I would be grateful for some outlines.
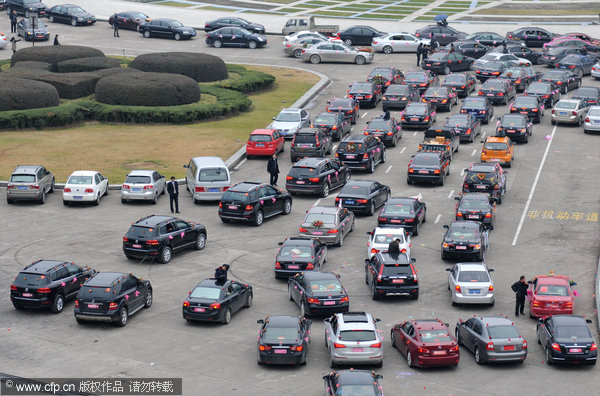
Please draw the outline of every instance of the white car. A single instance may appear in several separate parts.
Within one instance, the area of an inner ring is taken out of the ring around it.
[[[69,177],[63,189],[63,202],[66,207],[72,202],[91,202],[95,205],[98,205],[101,197],[108,194],[108,179],[98,172],[94,171],[74,171]]]
[[[398,33],[391,33],[384,36],[374,38],[372,44],[372,49],[378,52],[382,52],[386,54],[390,54],[394,52],[416,52],[417,48],[420,43],[426,45],[430,45],[430,39],[425,39],[419,38],[410,33],[402,32]]]
[[[584,133],[593,132],[600,132],[600,106],[592,106],[589,110],[585,119],[584,129]]]
[[[474,69],[484,66],[487,62],[494,61],[511,61],[515,62],[518,66],[532,66],[532,63],[528,59],[518,57],[512,54],[499,53],[495,52],[491,52],[484,55],[480,58],[476,60],[473,64],[472,68]]]
[[[309,125],[310,121],[310,114],[305,110],[297,108],[288,108],[281,110],[278,116],[273,118],[274,121],[268,127],[277,130],[284,139],[289,139],[293,138],[296,132],[300,129]]]
[[[338,313],[329,318],[325,319],[325,344],[329,351],[329,362],[332,369],[340,365],[352,365],[359,364],[374,365],[377,367],[381,367],[383,363],[383,338],[380,330],[378,330],[376,324],[381,319],[375,318],[368,312],[352,312]]]
[[[600,63],[596,63],[592,68],[591,72],[591,76],[597,79],[600,79]]]
[[[451,297],[452,305],[461,304],[485,304],[494,305],[495,301],[494,294],[494,284],[490,273],[495,270],[489,269],[484,262],[474,262],[472,263],[457,263],[450,268],[447,268],[448,274],[448,288],[451,293]]]
[[[410,249],[412,244],[409,236],[404,228],[400,227],[377,227],[371,232],[366,232],[369,237],[367,244],[367,255],[370,260],[373,256],[380,251],[385,252],[388,250],[389,243],[397,238],[400,239],[399,246],[401,252],[406,253],[410,258]]]
[[[323,40],[333,41],[337,40],[340,41],[339,37],[329,37],[321,33],[312,31],[305,30],[303,31],[295,32],[295,33],[285,36],[283,40],[284,47],[287,43],[296,41],[305,38],[319,38]]]
[[[6,47],[8,42],[5,34],[0,32],[0,49],[2,49]]]
[[[126,203],[131,200],[149,200],[156,205],[159,195],[165,194],[166,188],[166,181],[165,176],[160,174],[154,170],[132,170],[127,176],[121,188],[121,202]]]

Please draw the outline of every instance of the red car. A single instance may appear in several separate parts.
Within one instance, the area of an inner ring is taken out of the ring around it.
[[[443,323],[438,319],[424,319],[420,320],[412,320],[394,325],[391,331],[391,338],[392,346],[396,348],[406,357],[409,367],[453,366],[458,364],[460,356],[459,347],[455,338],[448,330],[448,324]]]
[[[284,139],[276,129],[256,129],[251,133],[246,146],[246,154],[249,159],[252,156],[270,156],[284,151]]]
[[[574,314],[575,295],[571,288],[572,283],[570,278],[566,276],[556,275],[546,275],[542,276],[538,276],[531,282],[533,289],[529,291],[530,317],[541,318],[553,315],[564,314]]]

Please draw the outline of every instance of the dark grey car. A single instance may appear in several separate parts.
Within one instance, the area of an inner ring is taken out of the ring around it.
[[[324,157],[332,152],[332,138],[325,128],[316,127],[318,128],[303,128],[297,131],[292,141],[290,149],[290,157],[292,162],[296,162],[299,158],[310,157]]]
[[[46,194],[54,192],[55,179],[54,175],[43,166],[39,165],[20,165],[15,168],[7,185],[7,203],[10,204],[17,200],[34,200],[43,205],[46,199]]]

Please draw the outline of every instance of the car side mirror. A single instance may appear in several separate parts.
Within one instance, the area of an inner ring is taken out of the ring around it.
[[[336,274],[336,278],[339,279],[341,276],[338,274]]]
[[[325,321],[323,322],[325,322],[329,323],[331,319],[332,318],[327,318],[323,320]]]
[[[411,258],[411,262],[414,263],[416,263],[416,258]]]
[[[455,196],[454,199],[458,201],[460,201],[460,197],[459,196]]]
[[[529,284],[533,284],[533,281],[530,280],[526,282]]]
[[[323,380],[327,380],[330,378],[328,377],[330,376],[326,375],[322,377]]]
[[[256,323],[260,324],[264,324],[265,323],[263,319],[260,319],[256,321],[258,322]]]
[[[375,322],[381,322],[381,319],[379,318],[375,318]]]
[[[282,246],[283,244],[283,242],[278,242],[278,246]]]
[[[466,168],[462,169],[465,171],[463,172],[468,172],[468,169]]]
[[[489,272],[493,272],[496,271],[492,268],[489,268],[488,271]]]
[[[482,139],[481,138],[480,143],[484,143],[484,140]]]
[[[577,284],[576,282],[573,282],[569,285],[574,286],[578,285]]]
[[[448,327],[450,326],[449,323],[444,323],[445,326]]]
[[[379,374],[378,374],[374,377],[378,379],[383,379],[383,375]]]
[[[586,319],[586,323],[591,324],[592,322],[592,320],[588,319]]]
[[[309,325],[312,324],[312,321],[307,319],[305,322],[306,323]]]
[[[443,225],[444,230],[445,229],[449,229],[449,225]]]
[[[189,168],[189,165],[185,164],[184,163],[183,168]]]
[[[372,235],[372,232],[366,232],[366,235]]]
[[[447,268],[444,270],[450,272],[452,269],[451,268]]]

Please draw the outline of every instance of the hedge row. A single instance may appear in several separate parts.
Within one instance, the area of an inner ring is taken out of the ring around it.
[[[228,72],[240,75],[240,78],[234,79],[230,79],[226,81],[216,82],[213,86],[229,89],[231,89],[242,92],[247,93],[259,90],[263,90],[271,87],[275,80],[274,76],[263,72],[246,69],[246,68],[238,65],[228,64],[227,66]]]
[[[73,59],[93,57],[104,57],[104,53],[98,49],[82,46],[60,45],[62,46],[46,46],[28,47],[18,50],[11,58],[11,66],[12,66],[21,61],[34,61],[50,63],[52,66],[52,71],[57,71],[57,64],[62,61]]]
[[[71,102],[54,107],[36,109],[9,111],[0,112],[0,129],[18,129],[31,128],[42,129],[50,127],[59,127],[72,124],[79,123],[90,117],[90,110],[75,102]]]
[[[16,78],[12,78],[0,77],[0,111],[19,110],[38,108],[45,108],[59,105],[59,96],[57,90],[51,85],[42,82],[31,80]]]
[[[167,73],[180,74],[191,78],[198,82],[209,82],[228,79],[228,71],[225,62],[220,58],[215,56],[202,53],[176,52],[165,52],[163,53],[150,53],[137,56],[131,63],[129,67],[146,72]]]
[[[58,62],[57,67],[57,71],[60,73],[85,72],[95,71],[105,69],[120,68],[121,64],[119,60],[102,56],[103,57],[95,57],[72,59]]]

